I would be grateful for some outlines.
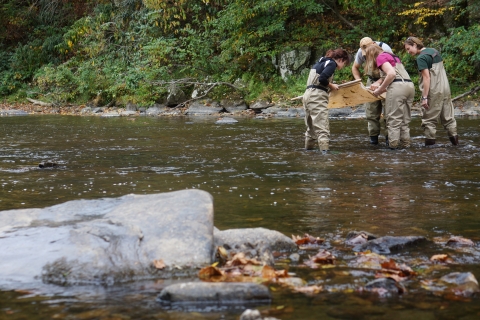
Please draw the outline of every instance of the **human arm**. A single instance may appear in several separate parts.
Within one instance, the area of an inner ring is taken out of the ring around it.
[[[378,88],[374,90],[373,94],[377,96],[378,96],[384,92],[385,92],[387,87],[392,83],[396,76],[395,70],[393,66],[388,62],[384,62],[380,67],[382,70],[386,75],[386,77]]]
[[[423,79],[423,86],[421,102],[422,108],[423,106],[426,110],[427,109],[429,108],[428,94],[429,94],[430,86],[430,74],[429,69],[425,69],[421,70],[421,75]]]
[[[318,80],[320,84],[326,87],[328,86],[330,89],[337,90],[339,86],[335,85],[337,87],[332,87],[330,86],[331,84],[329,80],[333,75],[336,69],[337,65],[332,59],[325,64],[325,66],[321,72]]]
[[[356,81],[357,80],[362,78],[360,70],[361,65],[359,63],[355,62],[354,62],[352,66],[352,73]]]

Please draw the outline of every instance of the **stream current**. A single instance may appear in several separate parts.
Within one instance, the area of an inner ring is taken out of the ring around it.
[[[122,196],[129,193],[148,194],[195,188],[207,191],[214,197],[215,226],[220,229],[262,227],[279,231],[288,236],[308,234],[325,239],[337,252],[348,231],[363,230],[381,236],[423,236],[440,243],[453,235],[472,239],[477,245],[469,250],[450,252],[457,262],[439,275],[451,272],[471,272],[480,280],[480,160],[480,118],[457,118],[460,146],[452,147],[445,131],[438,125],[437,146],[425,148],[419,118],[410,123],[412,147],[406,150],[391,150],[385,147],[383,135],[378,146],[369,145],[365,120],[331,120],[331,154],[324,155],[316,151],[304,151],[303,144],[305,126],[302,119],[264,119],[238,118],[235,124],[216,124],[214,117],[168,118],[117,118],[50,116],[2,117],[0,123],[0,210],[46,207],[72,200]],[[274,290],[272,304],[258,307],[266,315],[284,320],[329,318],[408,319],[419,316],[423,319],[477,319],[480,315],[480,301],[478,297],[451,299],[431,293],[413,280],[407,293],[399,296],[379,297],[374,294],[359,293],[358,288],[373,278],[371,273],[342,266],[326,269],[310,269],[281,260],[276,269],[286,268],[309,283],[322,285],[326,291],[310,296],[285,290]],[[156,293],[176,279],[109,287],[92,287],[88,294],[73,288],[54,288],[49,295],[38,295],[33,292],[0,291],[0,319],[237,319],[242,310],[165,310],[155,302]],[[427,259],[438,251],[438,245],[427,245],[406,250],[392,257],[411,264],[417,259]],[[38,163],[53,162],[59,165],[54,168],[39,168]]]

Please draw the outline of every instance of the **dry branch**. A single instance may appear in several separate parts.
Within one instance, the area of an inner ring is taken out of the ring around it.
[[[28,101],[32,103],[34,104],[32,105],[38,105],[44,107],[49,107],[53,106],[53,103],[49,103],[38,100],[33,99],[29,98],[27,98]]]
[[[184,79],[178,79],[170,81],[161,81],[153,82],[153,84],[164,86],[176,84],[185,85],[210,86],[210,87],[205,91],[203,95],[190,99],[179,104],[175,107],[184,107],[187,103],[206,97],[211,90],[217,86],[222,85],[228,86],[238,91],[242,92],[242,89],[230,83],[226,82],[221,82],[207,83],[195,81],[189,77]]]
[[[473,94],[478,91],[480,90],[480,86],[476,86],[478,87],[473,88],[469,91],[460,95],[457,96],[452,99],[452,101],[455,101],[465,96]]]

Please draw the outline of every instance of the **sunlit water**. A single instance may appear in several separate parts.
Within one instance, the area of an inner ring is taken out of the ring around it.
[[[457,119],[461,146],[452,148],[443,129],[438,125],[436,148],[425,148],[419,119],[414,119],[411,125],[412,147],[407,150],[393,151],[385,148],[383,139],[378,147],[368,145],[365,120],[331,120],[331,154],[303,150],[303,119],[260,119],[238,118],[239,122],[231,125],[215,124],[216,118],[115,118],[48,116],[0,117],[0,210],[49,206],[71,200],[121,196],[129,193],[146,194],[196,188],[210,192],[214,198],[216,227],[220,229],[258,227],[277,230],[289,236],[307,233],[327,239],[327,243],[339,242],[350,230],[364,230],[379,235],[420,235],[432,239],[454,235],[480,241],[480,119]],[[281,319],[353,318],[396,319],[419,317],[423,319],[480,318],[480,299],[475,297],[457,301],[427,294],[412,283],[413,290],[400,297],[381,298],[358,293],[355,289],[373,278],[374,273],[353,277],[341,263],[334,269],[310,270],[280,262],[278,268],[289,268],[311,284],[331,285],[329,291],[309,297],[286,290],[275,290],[272,305],[260,307],[264,314]],[[90,295],[78,294],[71,288],[56,288],[62,296],[35,296],[14,292],[0,292],[0,319],[237,319],[242,310],[223,310],[197,312],[165,310],[155,302],[155,296],[169,281],[159,281],[107,288],[92,288]],[[450,267],[450,271],[470,271],[480,280],[479,255],[476,251],[458,255],[459,266]],[[436,252],[435,246],[428,245],[397,255],[398,259],[427,257]],[[55,162],[59,167],[40,169],[38,163]],[[342,250],[333,246],[331,250]]]

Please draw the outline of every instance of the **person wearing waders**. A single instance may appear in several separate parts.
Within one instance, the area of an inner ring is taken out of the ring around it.
[[[369,37],[365,37],[360,40],[360,47],[357,52],[352,67],[352,74],[356,80],[363,79],[360,70],[362,66],[368,78],[366,83],[366,87],[371,89],[372,91],[376,89],[380,86],[380,76],[379,71],[376,67],[371,71],[365,63],[365,51],[368,46],[376,44],[377,45],[386,52],[393,53],[389,45],[378,41],[374,41]],[[381,124],[380,120],[382,112],[382,105],[384,108],[385,100],[381,99],[373,102],[364,103],[366,114],[368,133],[370,137],[370,144],[374,145],[378,145],[378,138],[381,132]],[[388,147],[388,136],[386,133],[385,138]]]
[[[416,61],[418,70],[420,74],[419,81],[419,85],[422,95],[421,99],[422,113],[422,128],[424,129],[425,141],[425,146],[434,145],[436,140],[436,124],[439,118],[441,123],[447,131],[450,140],[453,145],[458,145],[457,125],[454,116],[454,109],[451,98],[451,93],[449,84],[442,58],[438,51],[432,48],[425,48],[421,40],[415,37],[409,37],[404,43],[405,50],[412,56],[417,56]]]
[[[334,73],[336,69],[341,69],[350,63],[350,56],[344,49],[329,50],[324,57],[321,57],[318,62],[314,65],[310,71],[307,82],[307,87],[302,100],[305,111],[305,122],[307,129],[305,133],[305,149],[309,150],[314,149],[317,143],[323,154],[329,151],[330,132],[329,127],[328,112],[329,92],[332,90],[338,90],[338,85],[332,82]]]
[[[399,57],[384,51],[378,46],[369,46],[366,50],[366,63],[370,69],[378,68],[380,72],[380,84],[378,88],[374,90],[373,94],[377,96],[386,91],[385,108],[385,117],[389,140],[389,149],[406,148],[410,147],[410,136],[409,125],[411,118],[411,108],[413,103],[415,92],[415,87],[403,65]]]

